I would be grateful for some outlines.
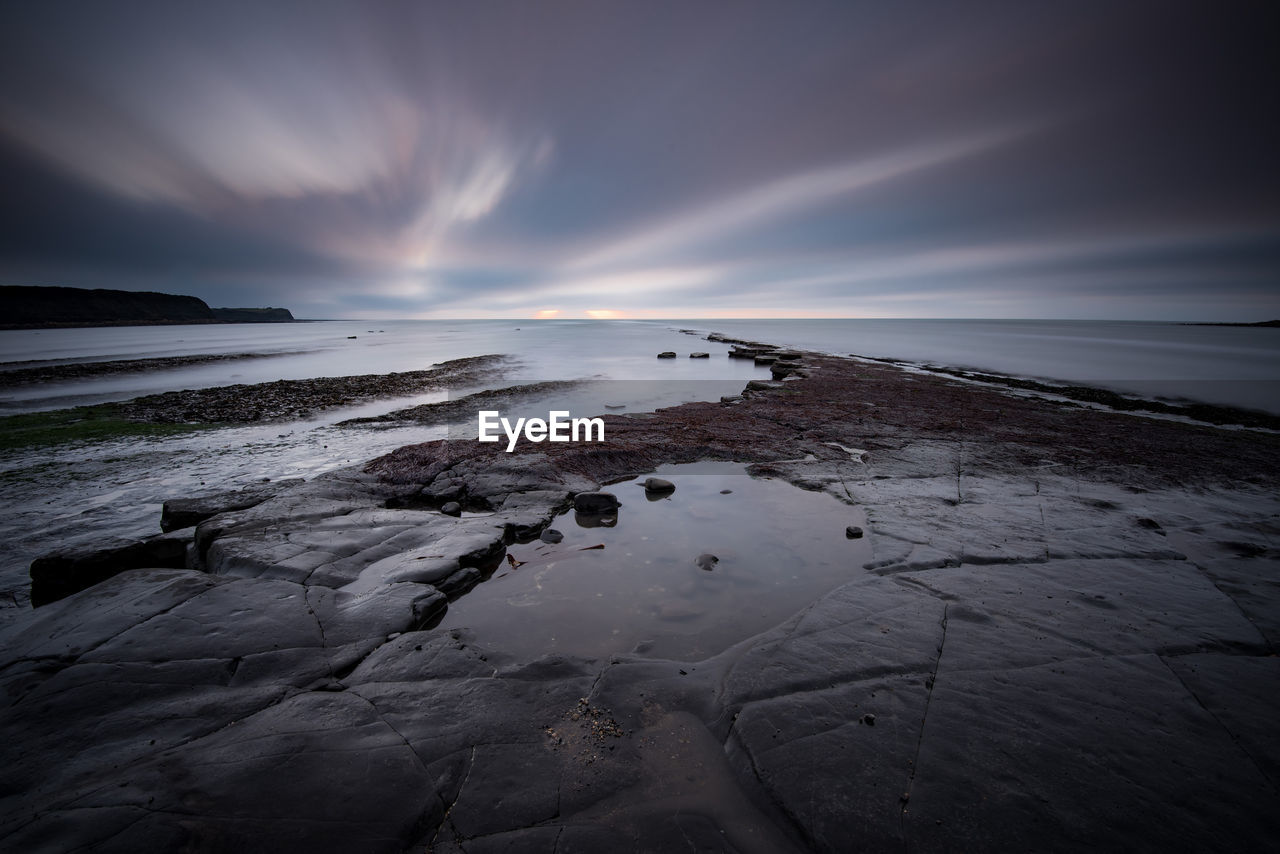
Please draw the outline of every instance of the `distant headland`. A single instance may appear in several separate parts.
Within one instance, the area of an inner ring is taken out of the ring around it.
[[[291,322],[295,319],[286,308],[212,308],[197,297],[162,293],[47,286],[0,286],[0,329],[23,329],[69,327],[269,322]]]

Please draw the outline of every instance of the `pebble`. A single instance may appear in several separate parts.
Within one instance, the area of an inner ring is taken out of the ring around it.
[[[864,533],[860,527],[856,526],[847,526],[845,530],[845,536],[849,539],[858,539],[863,537]]]
[[[711,572],[719,561],[718,557],[708,553],[698,555],[694,562],[699,568]]]

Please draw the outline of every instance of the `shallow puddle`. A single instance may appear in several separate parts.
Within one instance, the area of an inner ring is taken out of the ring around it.
[[[570,511],[556,518],[550,527],[563,534],[563,541],[512,545],[508,553],[519,565],[504,561],[489,579],[449,606],[440,627],[469,627],[481,642],[534,658],[551,652],[592,658],[630,651],[685,660],[698,660],[778,624],[825,593],[858,576],[870,555],[867,540],[846,538],[845,526],[865,524],[862,511],[821,493],[806,492],[783,481],[751,478],[738,463],[699,464],[662,467],[655,474],[675,484],[675,492],[652,497],[640,486],[646,476],[605,487],[623,502],[612,527]]]

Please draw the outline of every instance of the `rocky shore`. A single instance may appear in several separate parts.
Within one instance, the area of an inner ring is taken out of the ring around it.
[[[380,398],[402,397],[450,387],[465,387],[496,377],[508,360],[504,356],[493,354],[446,361],[424,370],[382,374],[287,380],[247,385],[243,384],[167,392],[137,398],[115,405],[121,415],[135,421],[157,424],[195,422],[231,424],[306,418],[318,411]]]
[[[616,851],[1263,850],[1280,834],[1280,742],[1272,721],[1280,700],[1280,453],[1274,433],[1207,428],[1049,402],[885,365],[738,344],[773,358],[774,375],[719,403],[684,404],[644,418],[607,414],[605,444],[519,445],[513,453],[469,440],[411,445],[360,466],[273,488],[169,505],[164,542],[185,544],[179,557],[156,565],[136,543],[105,544],[94,555],[64,555],[60,579],[95,561],[123,571],[34,611],[1,636],[0,843],[9,850]],[[491,575],[511,543],[536,537],[572,500],[660,464],[727,459],[864,509],[871,558],[849,568],[848,582],[775,627],[700,661],[665,661],[637,653],[585,660],[497,646],[465,629],[432,629],[444,609]]]
[[[33,364],[29,362],[0,363],[0,389],[5,389],[51,382],[60,382],[131,373],[139,373],[180,368],[201,364],[268,358],[286,354],[258,353],[232,353],[228,354],[202,354],[183,356],[49,364]]]

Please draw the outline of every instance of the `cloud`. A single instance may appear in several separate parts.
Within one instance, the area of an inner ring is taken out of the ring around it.
[[[70,6],[51,2],[0,8],[0,280],[180,290],[222,303],[221,294],[296,307],[299,315],[384,312],[404,315],[603,310],[664,314],[775,311],[1029,312],[1036,303],[1145,313],[1162,286],[1169,305],[1254,305],[1261,316],[1280,312],[1274,280],[1280,265],[1280,179],[1272,165],[1280,133],[1259,92],[1269,78],[1264,29],[1248,9],[1159,8],[1160,38],[1151,37],[1152,8],[1137,0],[1083,10],[997,2],[918,13],[840,3],[803,11],[746,2],[732,17],[709,5],[518,4],[497,13],[468,4],[302,2],[191,4],[137,0]]]
[[[880,184],[994,150],[1028,135],[1033,125],[997,129],[892,151],[767,182],[691,210],[664,217],[660,222],[619,238],[570,262],[568,269],[587,269],[629,262],[648,257],[660,257],[791,216]]]

